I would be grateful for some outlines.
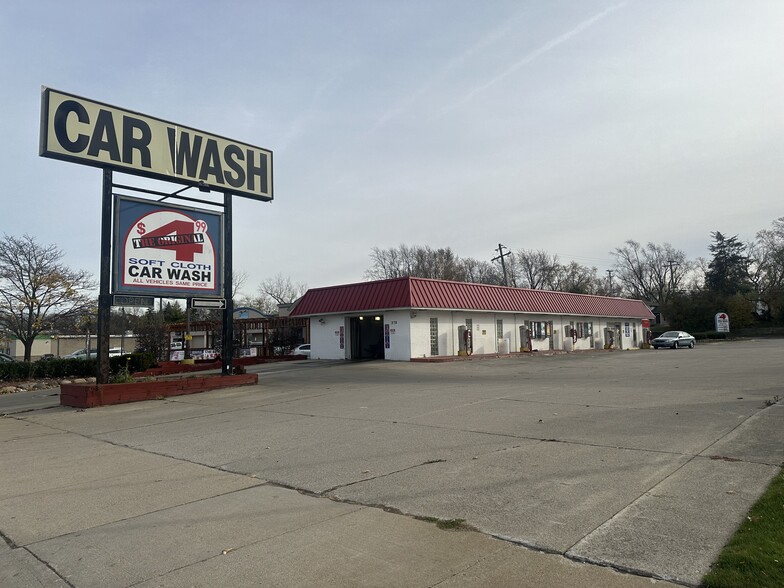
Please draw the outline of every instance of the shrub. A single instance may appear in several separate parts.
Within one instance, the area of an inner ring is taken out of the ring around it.
[[[723,332],[710,332],[708,333],[707,334],[707,338],[710,339],[727,339],[727,333]]]
[[[0,381],[24,380],[29,378],[50,379],[56,379],[76,377],[95,377],[97,373],[97,359],[71,359],[57,358],[32,363],[26,362],[0,362]],[[157,364],[153,353],[145,352],[109,358],[110,373],[115,375],[126,369],[130,373],[144,371]]]
[[[127,369],[129,373],[141,372],[153,367],[157,364],[156,358],[154,352],[139,352],[131,354],[109,358],[110,366],[110,373],[117,374],[120,370]]]
[[[27,362],[4,362],[6,361],[0,363],[0,381],[22,380],[26,379],[30,376],[31,364]]]

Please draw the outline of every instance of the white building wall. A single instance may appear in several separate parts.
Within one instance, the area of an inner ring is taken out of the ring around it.
[[[444,356],[457,355],[458,348],[456,344],[456,331],[453,335],[452,312],[444,311],[416,310],[411,312],[410,326],[411,342],[411,358],[430,357],[434,356],[431,352],[430,327],[430,319],[435,318],[438,322],[438,351],[435,355]]]
[[[349,342],[345,317],[341,315],[332,315],[328,316],[312,316],[310,322],[311,359],[346,359]],[[343,345],[341,349],[341,329],[343,329]]]
[[[570,317],[563,318],[563,329],[567,350],[573,351],[590,350],[596,348],[597,342],[601,342],[605,321],[595,317],[579,316]],[[576,331],[576,340],[572,333],[572,328]],[[583,323],[582,334],[579,325]],[[588,328],[584,327],[587,322]]]
[[[623,349],[638,348],[642,341],[642,328],[640,319],[505,313],[492,313],[457,311],[415,310],[398,310],[383,312],[384,329],[389,331],[389,347],[384,347],[384,356],[386,360],[407,361],[413,358],[431,357],[430,318],[438,319],[438,356],[457,356],[459,348],[458,329],[466,324],[467,319],[471,319],[473,332],[473,348],[475,354],[490,354],[499,352],[496,320],[503,320],[502,330],[505,339],[510,339],[510,352],[519,352],[526,342],[520,339],[520,328],[529,321],[540,322],[552,322],[551,337],[532,339],[533,349],[540,351],[550,351],[550,338],[554,350],[576,351],[605,348],[605,328],[615,329],[620,326],[620,342]],[[346,359],[350,356],[349,319],[341,315],[333,316],[311,317],[311,357],[315,359]],[[570,333],[571,325],[579,322],[592,322],[592,337],[579,337],[574,344]],[[340,347],[340,330],[343,326],[343,348]],[[618,348],[617,335],[614,347]],[[625,323],[629,323],[628,335]]]
[[[433,317],[439,318],[439,330],[443,328],[442,320],[438,315],[443,314],[437,312],[415,311],[411,311],[409,325],[411,347],[410,350],[410,358],[425,357],[431,356],[430,335],[430,318]],[[441,338],[439,332],[439,353],[441,353]]]
[[[406,361],[410,360],[413,356],[414,341],[413,343],[411,323],[414,319],[411,318],[412,313],[408,310],[403,311],[398,310],[396,311],[387,311],[383,313],[383,317],[385,333],[385,343],[384,354],[386,360]],[[389,334],[389,347],[386,346],[386,335],[387,329]]]

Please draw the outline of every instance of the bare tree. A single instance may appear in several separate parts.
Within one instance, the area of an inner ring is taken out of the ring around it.
[[[374,247],[370,254],[372,265],[365,273],[365,277],[370,280],[399,278],[408,276],[456,281],[466,281],[495,284],[501,283],[498,274],[492,264],[471,258],[461,258],[449,247],[435,249],[429,246],[409,246],[402,244],[396,248],[382,249]]]
[[[232,300],[237,300],[240,296],[240,292],[246,283],[248,278],[247,273],[243,271],[241,272],[236,272],[232,271]]]
[[[463,258],[459,261],[460,271],[460,281],[485,284],[498,285],[503,285],[503,277],[496,267],[492,263],[485,261],[480,261],[474,258]]]
[[[307,290],[307,284],[304,282],[293,282],[290,277],[281,275],[280,273],[272,278],[262,281],[258,288],[259,297],[253,301],[255,306],[263,312],[271,314],[277,313],[279,305],[292,303],[302,296]]]
[[[404,264],[403,257],[407,252],[408,248],[403,244],[398,248],[381,249],[377,247],[372,248],[370,256],[372,261],[372,265],[365,273],[366,278],[372,280],[389,279],[402,277],[408,275]]]
[[[636,241],[628,240],[623,247],[617,248],[611,253],[616,259],[614,266],[616,276],[622,287],[624,294],[658,304],[666,304],[674,292],[681,288],[690,272],[693,263],[688,261],[684,252],[673,248],[668,242],[662,245],[649,243],[644,247]]]
[[[551,255],[543,250],[527,250],[521,249],[516,252],[515,256],[515,269],[518,275],[516,282],[519,286],[535,289],[554,289],[554,286],[559,266],[558,255]]]
[[[747,245],[747,249],[749,257],[749,277],[754,289],[757,302],[761,303],[761,309],[769,317],[771,313],[781,315],[784,311],[784,216],[772,222],[772,227],[758,232],[755,240]]]
[[[70,269],[62,263],[63,252],[54,245],[42,245],[33,237],[26,234],[21,237],[5,235],[0,245],[0,297],[2,301],[0,308],[0,325],[17,337],[24,346],[24,359],[29,362],[34,338],[47,329],[56,328],[58,323],[83,313],[90,305],[92,299],[83,292],[95,287],[91,275],[84,271]]]
[[[552,290],[574,293],[587,294],[598,294],[603,293],[602,286],[602,280],[598,277],[597,268],[585,266],[573,261],[565,265],[559,264],[555,270],[551,287]]]

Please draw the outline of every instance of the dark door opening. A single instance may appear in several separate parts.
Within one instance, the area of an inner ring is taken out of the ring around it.
[[[350,320],[351,344],[351,359],[384,359],[383,334],[383,317],[377,315],[373,316],[351,317]]]

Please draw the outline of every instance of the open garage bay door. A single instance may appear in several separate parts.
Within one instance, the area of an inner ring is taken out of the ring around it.
[[[350,359],[384,359],[383,330],[383,317],[379,315],[350,317],[351,349],[351,355]]]

